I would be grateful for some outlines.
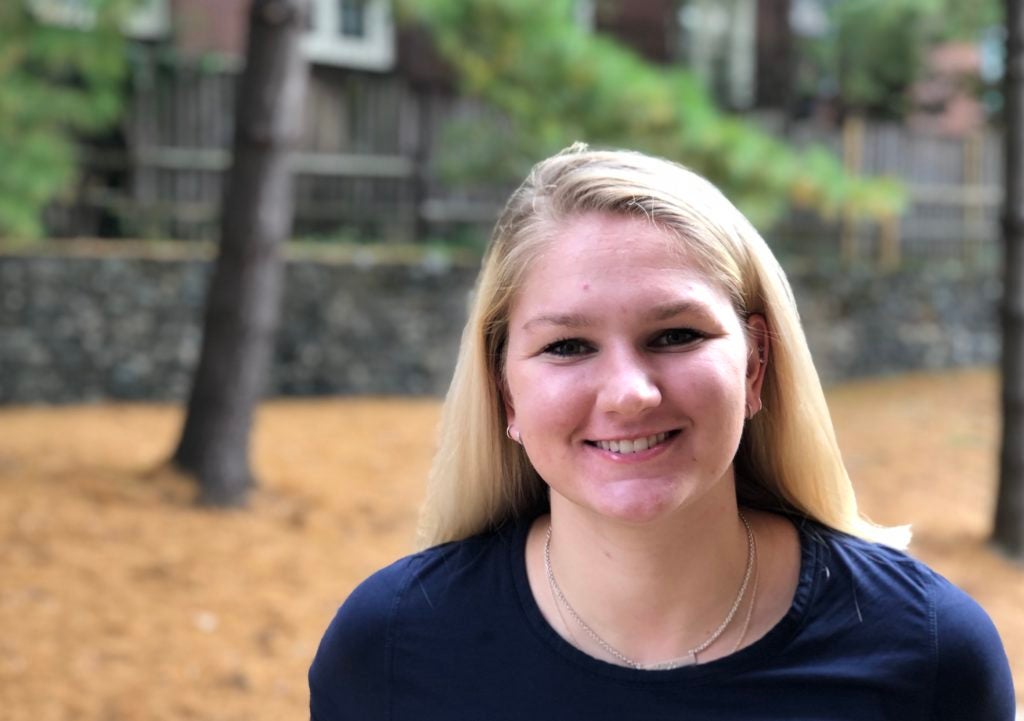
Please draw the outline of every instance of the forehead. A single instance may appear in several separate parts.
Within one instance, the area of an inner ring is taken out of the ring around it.
[[[722,286],[708,272],[686,240],[644,216],[592,212],[574,216],[553,226],[546,235],[534,259],[525,270],[520,289],[527,290],[532,286],[577,278],[611,276],[615,277],[632,276],[636,281],[653,280],[666,273],[680,272],[714,286]]]
[[[509,311],[509,320],[513,329],[528,329],[540,324],[540,319],[573,318],[576,325],[590,325],[604,320],[627,324],[653,316],[675,315],[685,308],[718,318],[725,322],[739,314],[723,285],[714,281],[693,258],[694,254],[677,235],[653,223],[648,218],[593,213],[575,217],[557,226],[541,240],[540,248],[517,285]]]

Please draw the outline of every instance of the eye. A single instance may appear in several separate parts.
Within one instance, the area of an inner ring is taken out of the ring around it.
[[[651,346],[656,347],[668,347],[688,345],[704,338],[705,334],[693,329],[685,328],[674,328],[659,333],[651,342]]]
[[[562,339],[548,345],[543,349],[543,353],[559,357],[572,357],[586,354],[592,350],[591,346],[580,339],[574,338]]]

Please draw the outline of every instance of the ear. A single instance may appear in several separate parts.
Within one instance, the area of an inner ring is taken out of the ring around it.
[[[761,410],[761,392],[770,356],[770,337],[766,319],[762,314],[751,314],[746,321],[748,348],[746,375],[747,395],[747,404],[754,414]]]
[[[515,415],[514,406],[512,402],[511,395],[508,385],[507,379],[502,378],[499,382],[499,392],[505,411],[507,424],[514,427]]]

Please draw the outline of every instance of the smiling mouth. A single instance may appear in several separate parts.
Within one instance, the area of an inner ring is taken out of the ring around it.
[[[632,439],[589,441],[585,443],[610,452],[626,455],[643,451],[662,443],[667,439],[676,436],[679,430],[655,434],[650,436]]]

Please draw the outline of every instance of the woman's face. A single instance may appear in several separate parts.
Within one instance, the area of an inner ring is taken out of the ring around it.
[[[732,493],[732,462],[742,433],[745,404],[759,393],[762,373],[756,345],[765,342],[764,319],[754,315],[749,321],[751,342],[726,293],[680,255],[675,239],[645,219],[591,212],[563,224],[529,270],[510,315],[507,349],[505,403],[511,426],[517,432],[534,467],[551,488],[553,505],[564,499],[580,510],[631,523],[657,521],[696,502],[724,500]]]

